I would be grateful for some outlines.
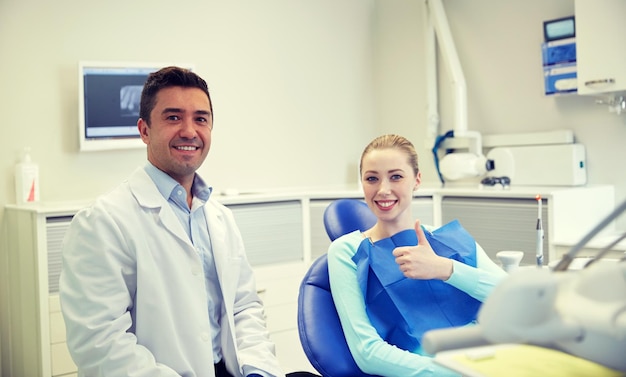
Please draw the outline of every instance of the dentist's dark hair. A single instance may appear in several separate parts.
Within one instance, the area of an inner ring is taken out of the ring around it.
[[[173,66],[169,66],[152,73],[148,77],[142,91],[140,105],[140,117],[150,126],[151,122],[150,115],[156,104],[156,98],[159,91],[169,87],[199,88],[208,96],[211,114],[210,115],[213,120],[213,115],[212,103],[206,81],[189,69]]]

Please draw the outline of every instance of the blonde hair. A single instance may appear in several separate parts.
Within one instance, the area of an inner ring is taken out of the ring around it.
[[[359,168],[359,173],[362,174],[362,166],[364,157],[373,150],[388,149],[397,149],[406,153],[408,162],[411,166],[416,176],[419,171],[417,154],[413,144],[407,139],[405,137],[393,134],[386,134],[378,137],[371,141],[365,148],[361,156]]]

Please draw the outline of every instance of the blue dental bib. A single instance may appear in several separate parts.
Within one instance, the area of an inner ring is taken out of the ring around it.
[[[481,303],[464,292],[440,280],[419,280],[406,278],[400,270],[392,253],[395,248],[403,246],[415,246],[418,242],[415,229],[407,229],[387,238],[372,243],[369,239],[364,239],[352,259],[357,264],[357,277],[364,296],[368,315],[373,325],[384,340],[402,349],[413,352],[420,350],[420,340],[425,332],[434,329],[467,325],[475,320]],[[476,267],[476,242],[456,219],[432,232],[424,231],[425,235],[436,254]]]

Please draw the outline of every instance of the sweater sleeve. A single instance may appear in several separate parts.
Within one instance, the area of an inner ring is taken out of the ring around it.
[[[509,275],[495,263],[489,257],[480,245],[476,243],[476,252],[477,264],[476,268],[467,265],[457,261],[453,261],[453,273],[446,282],[451,285],[465,292],[479,301],[483,302],[499,282]]]
[[[457,376],[459,375],[435,363],[432,358],[400,349],[384,341],[378,334],[370,322],[366,312],[364,298],[358,283],[355,263],[351,260],[364,236],[358,230],[337,239],[331,245],[328,252],[328,259],[330,283],[333,298],[342,326],[347,343],[356,363],[363,372],[374,375],[394,377],[401,376],[411,377],[432,376]]]

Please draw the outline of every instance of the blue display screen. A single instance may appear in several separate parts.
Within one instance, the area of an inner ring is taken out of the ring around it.
[[[575,37],[575,19],[573,15],[569,17],[547,21],[544,22],[544,37],[546,42],[561,39]]]

